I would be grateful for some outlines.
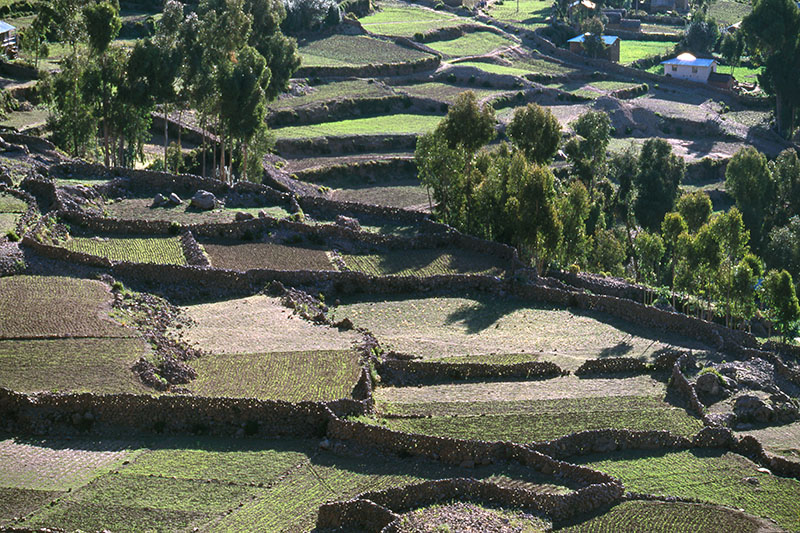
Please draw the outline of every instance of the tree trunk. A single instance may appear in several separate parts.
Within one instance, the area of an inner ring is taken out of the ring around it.
[[[206,141],[207,137],[206,126],[206,119],[204,115],[201,115],[202,146],[202,177],[205,178],[206,176],[206,170],[207,148]]]
[[[165,138],[164,143],[164,167],[165,171],[169,172],[168,165],[167,157],[168,137],[168,108],[167,104],[164,104],[164,134]]]

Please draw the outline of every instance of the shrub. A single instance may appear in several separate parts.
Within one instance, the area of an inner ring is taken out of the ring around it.
[[[20,239],[19,235],[13,230],[11,230],[6,233],[6,237],[12,242],[18,242]]]
[[[413,37],[413,40],[420,43],[424,42],[424,34],[420,32],[416,32]]]

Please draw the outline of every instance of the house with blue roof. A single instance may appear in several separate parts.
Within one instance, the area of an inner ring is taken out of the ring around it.
[[[0,50],[7,55],[12,56],[17,54],[17,41],[16,28],[4,21],[0,21]]]
[[[703,83],[707,83],[712,73],[716,73],[717,63],[715,59],[709,58],[698,58],[687,52],[679,55],[675,58],[661,62],[663,63],[665,76],[694,81]]]
[[[605,47],[602,53],[597,57],[611,61],[619,62],[620,56],[620,46],[621,40],[616,36],[610,36],[602,35],[601,38]],[[569,50],[574,53],[581,55],[587,55],[584,46],[584,42],[591,34],[588,32],[568,40]]]

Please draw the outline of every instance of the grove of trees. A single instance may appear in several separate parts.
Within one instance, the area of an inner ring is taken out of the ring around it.
[[[792,335],[800,314],[794,281],[800,278],[800,162],[794,150],[787,150],[771,163],[753,148],[744,148],[728,163],[725,186],[737,204],[726,212],[714,212],[709,196],[701,191],[679,194],[686,167],[665,139],[647,139],[639,150],[631,148],[619,154],[606,155],[612,126],[606,113],[590,110],[570,125],[575,134],[562,146],[570,165],[554,174],[549,165],[561,144],[561,127],[550,111],[533,104],[517,110],[505,132],[511,141],[487,146],[495,137],[494,110],[488,105],[480,106],[472,92],[461,94],[437,129],[419,139],[415,155],[420,178],[432,197],[434,213],[444,222],[473,235],[514,245],[540,272],[553,267],[602,272],[631,278],[661,289],[662,304],[678,305],[677,293],[694,297],[680,299],[701,317],[723,316],[730,326],[744,326],[759,312],[767,316],[785,338]]]

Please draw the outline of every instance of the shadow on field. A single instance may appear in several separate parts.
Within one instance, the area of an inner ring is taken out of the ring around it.
[[[635,348],[632,344],[626,341],[622,341],[613,346],[601,349],[598,355],[599,358],[610,357],[620,357],[625,355],[631,352]]]
[[[458,310],[450,314],[446,319],[446,324],[463,323],[467,328],[468,334],[475,334],[487,329],[493,325],[498,328],[497,321],[507,315],[519,310],[533,307],[530,303],[515,299],[510,299],[502,300],[496,299],[490,300],[474,299],[475,304],[464,306]],[[549,307],[534,306],[537,308],[542,308],[549,309]]]

